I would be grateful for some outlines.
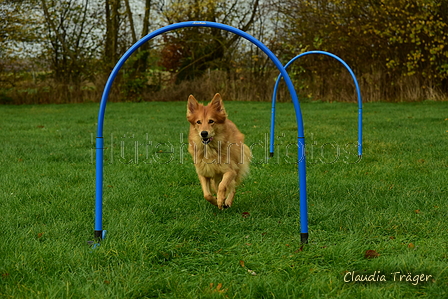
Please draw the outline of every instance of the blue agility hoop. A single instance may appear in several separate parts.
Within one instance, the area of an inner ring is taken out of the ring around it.
[[[103,92],[99,110],[97,127],[96,148],[96,186],[95,209],[95,218],[94,235],[96,239],[101,239],[105,237],[105,232],[102,227],[103,213],[102,205],[103,185],[103,154],[104,150],[103,135],[103,125],[106,106],[108,97],[114,80],[118,72],[129,57],[133,53],[141,46],[153,38],[168,31],[186,27],[208,27],[220,29],[228,31],[238,35],[258,46],[273,62],[280,72],[285,81],[290,93],[295,110],[296,118],[298,129],[298,164],[300,208],[301,241],[306,244],[308,240],[308,223],[306,191],[305,143],[303,123],[299,102],[292,82],[287,72],[277,57],[262,43],[247,33],[239,29],[226,25],[212,22],[198,21],[189,21],[166,26],[152,32],[141,39],[136,43],[122,56],[113,69],[108,79]]]
[[[285,70],[296,60],[301,57],[306,55],[313,54],[321,54],[329,56],[337,60],[344,65],[349,72],[353,79],[356,88],[358,103],[358,157],[362,157],[362,101],[360,89],[355,75],[349,66],[342,59],[335,55],[331,53],[323,51],[308,51],[297,56],[292,59],[284,66]],[[273,157],[274,155],[274,147],[275,115],[277,92],[280,80],[284,75],[280,74],[277,79],[275,84],[273,93],[272,98],[271,119],[270,142],[270,156]]]

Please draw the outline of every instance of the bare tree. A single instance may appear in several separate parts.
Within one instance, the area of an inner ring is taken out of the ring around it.
[[[91,71],[93,66],[91,64],[94,59],[98,57],[100,47],[99,40],[99,34],[95,31],[99,25],[99,14],[90,4],[89,0],[80,1],[66,0],[62,1],[46,0],[40,0],[41,6],[45,20],[46,38],[47,54],[50,59],[52,68],[54,72],[54,78],[58,81],[67,84],[74,84],[78,87],[82,80],[87,78],[91,79],[93,75]]]

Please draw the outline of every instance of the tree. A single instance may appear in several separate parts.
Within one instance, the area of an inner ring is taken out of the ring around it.
[[[119,12],[121,1],[119,0],[105,0],[105,12],[106,28],[104,50],[104,56],[103,54],[105,65],[111,67],[118,61],[119,49],[118,39],[119,35],[119,25],[121,16]]]
[[[36,19],[25,13],[32,8],[32,3],[25,1],[18,1],[4,0],[0,2],[0,16],[2,20],[0,23],[0,44],[3,45],[0,49],[5,49],[4,44],[10,42],[31,41],[36,39],[33,28],[36,24]]]
[[[0,3],[0,19],[2,20],[0,23],[0,54],[2,58],[0,64],[10,63],[12,62],[7,60],[16,59],[19,56],[25,56],[25,48],[29,45],[31,45],[37,41],[39,37],[36,30],[39,25],[39,17],[29,12],[34,10],[35,6],[34,1],[20,1],[2,0]]]
[[[118,61],[118,55],[122,55],[130,46],[149,33],[151,25],[150,21],[153,3],[151,0],[145,0],[140,6],[144,11],[143,17],[135,23],[135,16],[140,16],[143,14],[134,14],[131,7],[133,2],[129,0],[124,0],[122,4],[119,0],[111,0],[106,2],[106,12],[111,11],[106,18],[109,24],[106,36],[110,36],[110,38],[106,38],[106,43],[105,48],[115,45],[114,49],[108,50],[113,53],[116,53],[115,57],[105,57],[111,67]],[[128,98],[141,99],[142,92],[149,87],[148,80],[149,73],[148,70],[148,64],[150,60],[151,48],[152,42],[150,41],[142,45],[124,66],[125,72],[125,78],[122,88],[122,93]],[[138,36],[138,27],[141,27],[141,32]],[[121,26],[114,26],[117,22]],[[124,37],[118,40],[118,36]],[[111,8],[107,8],[108,4]],[[154,88],[159,88],[159,85]]]
[[[165,35],[165,41],[166,45],[162,50],[162,64],[168,70],[177,74],[177,80],[191,79],[199,77],[208,69],[228,69],[234,52],[234,48],[240,36],[216,28],[185,28],[172,33]],[[175,23],[185,21],[207,21],[218,22],[234,26],[244,31],[249,31],[254,23],[259,17],[259,0],[253,0],[246,2],[235,0],[230,1],[226,0],[208,0],[204,1],[192,0],[175,0],[170,3],[170,6],[163,10],[163,15],[167,23]]]
[[[40,0],[41,7],[45,21],[45,44],[55,80],[65,85],[73,84],[78,89],[82,81],[86,79],[93,80],[95,75],[95,61],[99,58],[101,46],[99,42],[101,35],[98,31],[101,26],[102,15],[97,6],[88,0],[79,1],[71,0],[64,0],[60,1],[50,0]]]
[[[298,1],[288,0],[276,3],[276,8],[281,14],[281,28],[278,35],[286,44],[292,57],[307,49],[327,50],[338,55],[351,65],[370,87],[374,85],[380,90],[384,91],[383,96],[390,99],[399,97],[404,84],[415,87],[416,82],[422,91],[429,86],[436,86],[447,89],[448,67],[448,52],[445,45],[448,37],[448,2],[436,0],[356,0],[352,1],[334,0],[314,0]],[[417,96],[427,96],[424,92]],[[322,64],[315,66],[322,69]]]

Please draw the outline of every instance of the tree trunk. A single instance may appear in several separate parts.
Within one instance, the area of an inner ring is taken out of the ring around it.
[[[149,34],[149,28],[150,24],[149,21],[151,9],[152,0],[146,0],[145,3],[145,12],[143,21],[143,25],[141,34],[141,38]],[[149,41],[143,45],[140,49],[140,51],[144,51],[143,55],[142,55],[138,66],[138,70],[142,72],[146,70],[148,62],[149,54],[150,42],[152,41]]]
[[[123,0],[125,1],[126,9],[126,13],[128,17],[130,28],[131,30],[132,42],[134,45],[137,41],[137,39],[134,24],[133,17],[130,5],[129,0]]]
[[[120,0],[105,0],[106,24],[106,30],[105,47],[104,60],[107,66],[107,67],[111,67],[117,62],[118,54],[118,44],[119,18],[119,14]]]

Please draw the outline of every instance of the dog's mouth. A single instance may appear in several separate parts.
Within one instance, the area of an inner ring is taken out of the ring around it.
[[[205,145],[209,144],[213,139],[213,137],[208,137],[210,138],[202,138],[202,143]]]

